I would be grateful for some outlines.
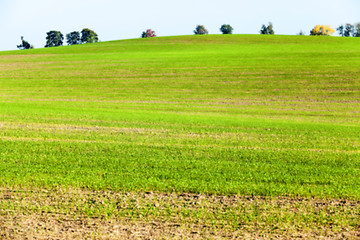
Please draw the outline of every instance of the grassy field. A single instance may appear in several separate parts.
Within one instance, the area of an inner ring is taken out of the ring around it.
[[[270,236],[354,237],[360,237],[359,203],[360,195],[360,39],[331,37],[232,35],[208,35],[126,40],[76,46],[20,51],[0,52],[0,201],[0,223],[17,223],[12,227],[0,229],[2,236],[12,237],[24,233],[18,226],[27,225],[15,218],[20,214],[45,222],[48,217],[72,219],[109,219],[123,226],[136,223],[147,229],[152,221],[162,226],[156,236],[199,238],[221,236],[225,238],[234,237],[266,238]],[[89,236],[95,238],[111,238],[108,228],[98,234]],[[49,226],[45,234],[57,232]],[[110,226],[100,222],[92,226]],[[91,234],[79,230],[82,237]],[[128,237],[143,237],[129,233]],[[175,225],[163,225],[169,221]],[[65,196],[62,201],[58,195]]]

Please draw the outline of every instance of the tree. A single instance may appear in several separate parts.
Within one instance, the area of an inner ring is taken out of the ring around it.
[[[233,29],[230,25],[226,24],[223,24],[220,29],[220,31],[224,34],[232,34]]]
[[[354,36],[354,32],[355,28],[354,26],[348,23],[348,24],[344,25],[346,26],[342,25],[341,25],[336,29],[339,33],[339,35],[343,37],[347,37]]]
[[[156,37],[156,35],[155,31],[150,30],[152,29],[148,29],[142,33],[141,37],[144,38]]]
[[[74,45],[81,44],[81,42],[80,33],[76,31],[74,31],[66,35],[67,43],[69,45]]]
[[[336,31],[330,27],[331,26],[325,25],[317,25],[310,31],[310,35],[319,36],[330,36]]]
[[[336,29],[338,31],[339,35],[343,37],[344,35],[344,27],[345,26],[341,25]]]
[[[261,29],[260,30],[260,34],[271,35],[273,35],[274,34],[273,25],[270,21],[268,26],[262,25]]]
[[[354,30],[354,26],[350,24],[346,24],[345,26],[344,35],[345,37],[349,37],[353,34]]]
[[[353,33],[353,37],[360,37],[360,23],[356,23],[358,24],[355,24]]]
[[[197,35],[201,35],[208,34],[208,30],[202,25],[197,25],[196,29],[194,30],[194,34]]]
[[[98,36],[94,31],[87,28],[84,28],[81,32],[81,43],[91,43],[98,42]]]
[[[55,30],[47,32],[46,43],[45,47],[54,47],[63,45],[63,38],[64,40],[63,34],[59,31],[53,31]]]
[[[29,43],[26,41],[25,41],[23,36],[21,36],[21,41],[23,42],[19,45],[17,45],[17,48],[23,50],[28,49],[32,49],[35,47]]]

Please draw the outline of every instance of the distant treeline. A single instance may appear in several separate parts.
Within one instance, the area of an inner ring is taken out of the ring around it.
[[[98,36],[93,30],[86,28],[84,28],[81,32],[75,31],[72,32],[68,34],[66,34],[66,41],[68,45],[72,45],[98,42],[99,40]],[[52,30],[52,31],[47,32],[46,41],[46,45],[43,47],[54,47],[61,46],[63,45],[64,35],[59,31]],[[24,41],[24,37],[21,37],[22,44],[18,45],[17,44],[17,48],[22,49],[31,49],[35,47],[29,43],[25,40]]]
[[[98,42],[99,40],[98,36],[92,29],[85,28],[80,32],[74,31],[66,35],[66,41],[68,45],[72,45]],[[340,36],[345,37],[360,37],[360,23],[355,24],[353,25],[348,23],[341,25],[336,29]],[[63,34],[59,31],[54,30],[47,32],[46,43],[45,47],[51,47],[62,46],[64,38]],[[321,35],[326,36],[330,36],[336,31],[328,25],[317,25],[310,31],[310,35],[317,36]],[[275,34],[274,28],[272,23],[270,22],[267,26],[263,24],[259,32],[261,34],[267,34],[271,35]],[[194,31],[194,35],[203,35],[209,33],[207,29],[202,25],[197,25]],[[221,34],[232,34],[233,30],[232,26],[228,24],[223,24],[220,28]],[[21,38],[22,43],[16,47],[22,49],[32,49],[35,47],[28,42],[24,40],[24,37]],[[143,38],[156,37],[156,32],[150,29],[145,30],[147,31],[142,32],[141,37]],[[300,31],[297,35],[305,35],[304,31]]]

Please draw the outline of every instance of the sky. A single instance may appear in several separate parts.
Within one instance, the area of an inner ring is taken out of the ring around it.
[[[150,28],[159,36],[191,35],[198,24],[204,25],[208,30],[210,34],[220,34],[219,28],[224,24],[230,24],[234,29],[234,34],[258,34],[262,25],[272,22],[276,34],[294,35],[302,31],[308,35],[311,29],[318,24],[329,25],[336,29],[339,25],[349,23],[354,24],[360,22],[360,0],[247,0],[151,0],[66,0],[57,1],[51,0],[0,0],[0,28],[1,32],[0,45],[0,51],[7,50],[15,50],[17,45],[21,43],[21,36],[36,48],[43,48],[45,44],[46,32],[53,30],[61,31],[65,35],[73,31],[80,31],[84,28],[90,28],[97,33],[101,41],[106,41],[124,39],[139,38],[142,32]]]

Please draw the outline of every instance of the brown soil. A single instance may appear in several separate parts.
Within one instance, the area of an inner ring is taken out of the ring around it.
[[[126,193],[107,191],[95,191],[76,189],[54,189],[50,190],[28,189],[15,189],[5,188],[0,190],[0,239],[360,239],[360,201],[325,199],[278,197],[274,198],[268,197],[225,196],[197,194],[154,193],[152,192]],[[239,221],[241,215],[245,216]]]

